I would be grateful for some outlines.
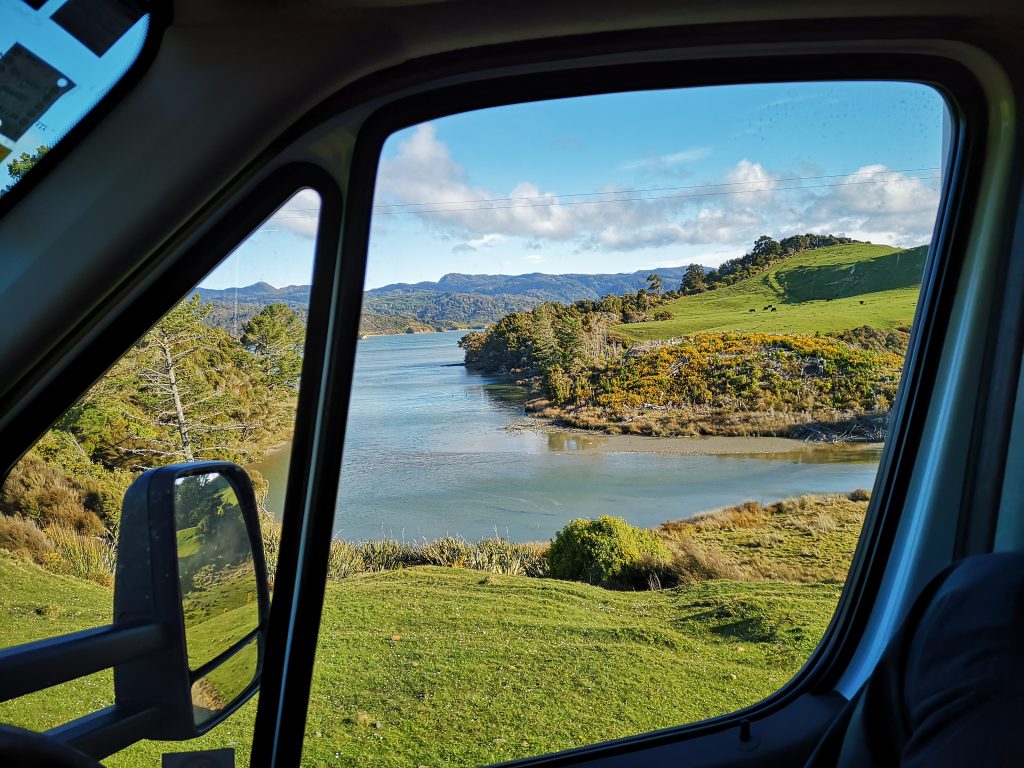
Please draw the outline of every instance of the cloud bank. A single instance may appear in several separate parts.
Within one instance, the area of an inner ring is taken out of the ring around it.
[[[577,248],[624,252],[677,245],[707,245],[709,253],[741,253],[762,233],[779,237],[805,232],[842,234],[857,239],[900,246],[919,244],[930,240],[939,197],[936,175],[899,173],[879,164],[865,165],[848,176],[812,178],[769,168],[767,162],[742,158],[712,184],[656,191],[632,189],[611,183],[594,193],[558,195],[524,179],[508,191],[496,191],[474,184],[430,123],[418,127],[399,145],[396,155],[381,162],[377,192],[376,219],[415,218],[439,235],[453,241],[456,250],[477,251],[511,238],[523,239],[532,251],[545,242],[569,243]],[[707,156],[707,148],[694,148],[635,163],[677,164]]]

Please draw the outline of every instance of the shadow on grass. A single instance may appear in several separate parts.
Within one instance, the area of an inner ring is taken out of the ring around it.
[[[793,304],[815,300],[825,300],[845,298],[876,292],[916,286],[920,283],[928,250],[926,245],[904,251],[899,251],[849,265],[798,266],[778,273],[776,277],[786,293],[782,303]]]

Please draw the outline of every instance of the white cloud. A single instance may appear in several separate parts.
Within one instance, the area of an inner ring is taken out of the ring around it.
[[[291,197],[265,224],[265,228],[273,227],[279,229],[287,229],[301,236],[313,238],[317,233],[320,205],[320,199],[318,194],[310,189],[303,189]]]
[[[377,218],[399,220],[418,219],[437,235],[457,241],[456,252],[488,248],[508,239],[520,239],[533,258],[546,241],[571,243],[578,249],[617,252],[677,246],[708,245],[708,257],[742,254],[757,236],[766,233],[778,238],[801,232],[844,233],[851,237],[896,245],[917,244],[929,240],[939,197],[935,180],[912,178],[881,165],[865,165],[853,175],[822,184],[816,181],[794,182],[795,172],[769,168],[762,162],[743,158],[724,173],[717,185],[643,194],[612,183],[597,192],[580,195],[570,188],[560,196],[524,179],[507,192],[496,192],[472,183],[465,168],[458,164],[432,124],[417,127],[399,146],[396,156],[382,161],[378,187],[378,212],[403,211]],[[692,158],[701,150],[692,149],[659,158]]]
[[[522,260],[527,262],[534,263],[540,263],[544,261],[543,255],[534,253],[524,256]]]
[[[630,161],[620,166],[621,170],[631,171],[640,170],[651,172],[662,171],[686,162],[693,162],[708,157],[711,153],[711,149],[707,147],[697,147],[673,153]]]

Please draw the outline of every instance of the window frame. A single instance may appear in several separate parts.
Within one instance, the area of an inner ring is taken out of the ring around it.
[[[634,63],[584,64],[564,58],[568,49],[584,57],[594,54],[593,38],[555,42],[559,57],[544,58],[544,45],[505,46],[471,55],[446,55],[407,64],[393,72],[375,75],[328,100],[305,119],[306,125],[318,125],[350,109],[370,103],[373,109],[359,127],[347,185],[348,207],[342,239],[342,281],[345,285],[335,319],[342,332],[329,346],[335,418],[347,412],[358,327],[358,313],[368,250],[372,200],[380,151],[390,134],[425,121],[472,110],[541,100],[627,91],[766,82],[904,80],[934,87],[946,100],[953,128],[948,169],[896,409],[861,538],[837,610],[817,649],[797,675],[775,693],[750,706],[722,716],[616,740],[516,761],[515,765],[570,765],[633,754],[638,750],[667,747],[736,728],[742,720],[756,721],[802,707],[801,719],[823,731],[843,700],[831,690],[850,660],[869,619],[898,526],[944,346],[945,334],[974,215],[987,139],[987,113],[983,87],[968,66],[942,53],[898,51],[886,54],[860,52],[792,53],[796,39],[779,42],[775,54],[738,55],[727,52],[720,58]],[[261,698],[252,753],[253,766],[300,764],[322,602],[337,485],[317,483],[306,506],[312,519],[304,521],[303,558],[290,559],[303,571],[295,578],[317,593],[292,606],[290,662],[304,665],[289,671],[293,689],[275,689],[276,712]],[[336,478],[340,472],[341,448],[317,453],[312,477]],[[524,74],[506,71],[517,54],[541,70]],[[862,40],[853,29],[848,40],[814,38],[823,47]],[[618,47],[650,35],[612,36]],[[715,38],[715,33],[701,36],[702,47]],[[865,42],[885,44],[875,32]],[[730,30],[715,30],[734,42]],[[814,24],[800,32],[812,37]]]

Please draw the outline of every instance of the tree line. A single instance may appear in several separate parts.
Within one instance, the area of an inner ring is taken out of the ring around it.
[[[244,322],[240,338],[208,323],[210,310],[197,295],[180,303],[139,340],[43,437],[10,473],[0,493],[0,513],[19,516],[43,527],[53,524],[70,526],[80,533],[96,535],[116,533],[123,494],[136,475],[153,466],[208,459],[248,462],[259,458],[270,445],[285,438],[293,420],[304,346],[305,326],[300,316],[284,304],[267,305]]]
[[[680,292],[689,295],[715,289],[722,286],[730,285],[740,280],[764,271],[772,266],[797,253],[807,250],[857,242],[850,238],[832,235],[807,233],[788,237],[778,241],[765,234],[757,238],[750,252],[736,258],[724,261],[718,268],[706,273],[704,267],[698,264],[689,265],[680,286]]]

